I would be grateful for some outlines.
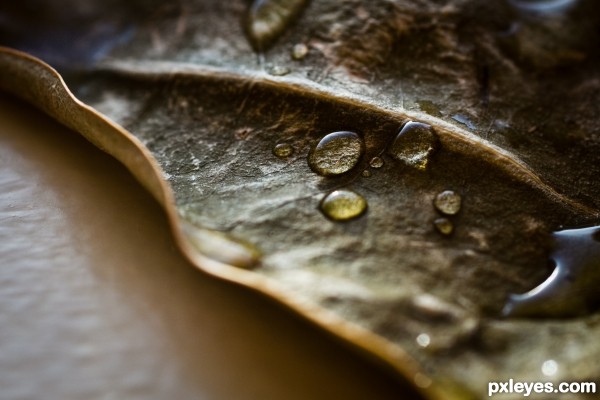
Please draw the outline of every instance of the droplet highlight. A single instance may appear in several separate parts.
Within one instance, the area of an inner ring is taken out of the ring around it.
[[[372,158],[369,163],[370,167],[375,168],[373,169],[378,169],[382,167],[383,167],[384,163],[383,159],[380,157],[376,156]]]
[[[332,176],[342,174],[349,171],[355,167],[362,156],[364,152],[364,144],[359,135],[353,132],[345,131],[340,131],[331,133],[322,138],[311,150],[308,157],[308,164],[313,171],[323,176]]]
[[[434,205],[437,210],[444,214],[449,215],[455,215],[460,211],[461,207],[462,200],[460,195],[451,190],[447,190],[440,193],[435,197],[434,201]]]
[[[432,157],[439,145],[437,136],[433,129],[430,125],[423,123],[410,121],[403,126],[397,135],[392,144],[388,149],[388,154],[398,161],[417,169],[424,170],[426,169]]]
[[[364,171],[360,174],[364,177],[371,177],[372,175],[370,171],[368,170],[362,170]]]
[[[263,52],[269,49],[285,31],[299,16],[307,4],[309,0],[255,0],[249,8],[244,25],[246,34],[254,50],[258,52]]]
[[[449,219],[445,218],[437,218],[433,223],[436,229],[439,233],[443,235],[448,236],[452,234],[454,230],[454,226],[453,224]]]
[[[367,207],[367,201],[360,195],[350,190],[342,189],[331,192],[321,200],[320,208],[324,215],[333,220],[340,221],[350,220],[358,217],[366,211]]]
[[[274,146],[272,151],[274,155],[280,158],[286,158],[292,155],[294,151],[293,147],[290,144],[286,143],[280,143]]]
[[[301,60],[305,58],[308,53],[309,49],[308,48],[305,44],[301,43],[297,44],[293,47],[291,55],[294,60]]]
[[[596,239],[600,233],[600,226],[563,230],[552,233],[555,242],[551,257],[555,264],[555,268],[550,276],[542,283],[527,293],[510,295],[503,311],[503,315],[510,317],[573,317],[588,314],[598,309],[600,305],[600,292],[598,288],[600,284],[600,242]]]

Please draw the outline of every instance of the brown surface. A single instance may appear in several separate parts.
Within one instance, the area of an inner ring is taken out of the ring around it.
[[[12,98],[0,97],[0,327],[0,399],[190,398],[227,399],[378,399],[397,398],[402,388],[385,373],[357,357],[325,335],[254,293],[207,277],[188,264],[177,252],[161,209],[119,164],[74,134]]]

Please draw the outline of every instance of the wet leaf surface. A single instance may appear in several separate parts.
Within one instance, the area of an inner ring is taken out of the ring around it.
[[[527,292],[549,277],[548,258],[553,246],[552,230],[599,223],[600,77],[598,5],[592,1],[574,1],[570,9],[533,13],[505,2],[390,1],[312,1],[291,25],[281,30],[268,52],[256,55],[242,30],[249,6],[247,2],[188,1],[160,7],[140,1],[132,5],[89,3],[49,11],[39,29],[20,30],[2,22],[3,43],[33,52],[58,67],[76,96],[131,132],[151,151],[173,190],[177,209],[189,235],[201,243],[195,248],[216,259],[270,278],[297,297],[311,301],[405,349],[451,398],[450,386],[483,398],[489,381],[590,380],[600,376],[598,337],[600,317],[594,311],[573,319],[503,319],[500,314],[510,294]],[[322,173],[308,162],[325,135],[342,131],[355,132],[362,145],[330,149],[340,160],[349,159],[336,174]],[[367,211],[343,222],[322,213],[324,196],[341,189],[349,190],[367,200]],[[56,36],[65,29],[68,20],[69,32],[81,32],[73,49]],[[560,366],[554,376],[545,376],[541,366],[551,358]],[[586,294],[597,281],[597,272],[586,274]],[[453,203],[439,205],[439,194],[454,192]],[[91,34],[96,26],[109,26],[106,37]],[[417,134],[401,135],[411,123],[421,129]],[[309,50],[301,57],[294,56],[299,43]],[[413,376],[416,386],[428,386],[428,380]],[[281,77],[272,75],[274,67],[290,71]],[[18,7],[8,11],[28,20]],[[580,308],[560,315],[579,315]]]

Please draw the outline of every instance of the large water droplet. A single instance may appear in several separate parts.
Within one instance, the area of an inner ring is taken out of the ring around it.
[[[349,171],[356,166],[364,151],[364,145],[362,140],[359,135],[353,132],[345,131],[340,131],[331,133],[322,138],[311,151],[308,158],[308,163],[312,170],[321,175],[326,176],[338,175]]]
[[[460,210],[461,206],[461,196],[451,190],[447,190],[440,193],[435,197],[434,202],[434,206],[442,213],[448,215],[453,215],[457,214]]]
[[[438,138],[431,126],[423,123],[410,121],[405,124],[399,132],[388,150],[388,152],[393,158],[410,166],[418,169],[425,170],[431,158],[438,146]]]
[[[367,208],[367,202],[361,195],[349,190],[341,189],[329,193],[321,202],[320,207],[323,213],[332,220],[341,221],[356,218],[365,212]]]
[[[528,317],[532,316],[543,317],[565,317],[582,315],[596,310],[600,304],[600,251],[600,244],[595,238],[600,232],[600,226],[586,228],[563,230],[554,233],[555,247],[551,256],[556,266],[553,272],[545,281],[535,288],[524,294],[510,296],[503,310],[504,316]]]
[[[280,158],[286,158],[292,155],[293,153],[293,148],[290,144],[286,143],[280,143],[276,145],[275,145],[272,151],[274,155]]]

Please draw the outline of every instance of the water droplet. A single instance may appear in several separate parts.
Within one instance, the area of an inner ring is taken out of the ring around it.
[[[417,336],[416,341],[419,346],[424,348],[430,345],[431,341],[430,337],[429,335],[425,333],[422,333]]]
[[[438,232],[442,234],[447,236],[452,234],[454,227],[452,223],[449,219],[445,218],[439,218],[434,221],[434,225]]]
[[[371,177],[371,172],[369,170],[365,170],[362,172],[362,176],[365,177]]]
[[[331,192],[321,202],[320,207],[323,213],[332,220],[340,221],[353,219],[359,216],[365,212],[367,208],[367,202],[361,195],[349,190],[342,189]]]
[[[418,122],[409,121],[405,124],[399,132],[387,152],[395,159],[415,168],[425,170],[431,158],[438,146],[438,141],[437,136],[430,125]]]
[[[288,74],[291,72],[289,68],[282,66],[274,66],[269,69],[269,73],[274,76],[283,76]]]
[[[541,369],[543,374],[547,376],[551,376],[555,375],[558,371],[558,365],[556,361],[552,360],[546,360],[543,364]]]
[[[294,150],[292,146],[290,144],[286,143],[280,143],[276,145],[275,145],[272,151],[274,155],[280,158],[286,158],[292,155]]]
[[[383,159],[381,157],[375,156],[370,160],[369,165],[373,168],[378,169],[382,167],[383,167],[384,163]]]
[[[434,206],[442,213],[448,215],[453,215],[457,214],[460,210],[461,206],[461,196],[451,190],[447,190],[440,193],[435,197],[434,202]]]
[[[294,21],[300,15],[309,0],[254,0],[248,12],[245,22],[245,31],[255,51],[262,52],[268,49]]]
[[[359,135],[353,132],[345,131],[341,131],[331,133],[322,138],[311,151],[308,158],[309,165],[314,172],[324,176],[329,176],[342,174],[349,171],[356,166],[364,151],[364,144]]]
[[[226,264],[242,268],[251,268],[260,263],[260,253],[255,247],[248,243],[231,237],[221,232],[195,226],[184,221],[183,226],[184,232],[193,247],[206,257]]]
[[[600,303],[600,292],[597,288],[600,284],[600,243],[595,239],[600,233],[600,226],[586,228],[562,230],[553,233],[555,244],[551,257],[556,266],[551,275],[541,284],[525,294],[510,295],[503,311],[504,316],[519,317],[566,317],[583,315],[595,311]]]
[[[294,46],[292,50],[292,58],[295,60],[301,60],[305,58],[308,53],[308,47],[304,44],[303,43],[299,43]]]

